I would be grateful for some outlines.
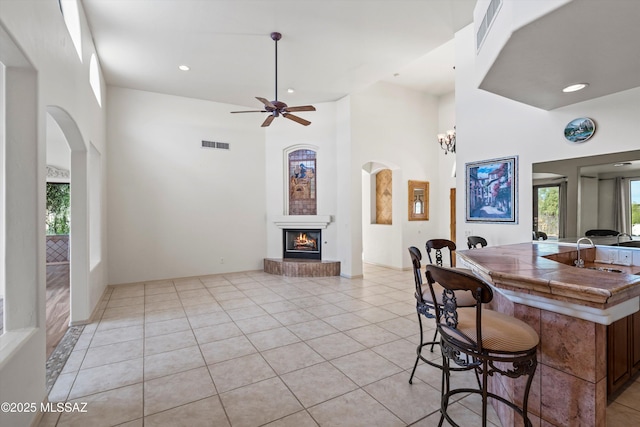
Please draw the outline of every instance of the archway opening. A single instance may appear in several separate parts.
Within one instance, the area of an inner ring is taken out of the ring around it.
[[[399,192],[399,185],[401,181],[401,171],[396,165],[386,162],[371,161],[363,165],[362,170],[362,259],[363,263],[392,267],[396,267],[398,263],[398,255],[394,253],[400,247],[402,242],[401,223],[398,219],[399,209],[398,203],[403,193]]]
[[[46,142],[47,149],[46,210],[46,305],[46,354],[47,358],[51,355],[66,332],[70,323],[70,241],[71,219],[70,212],[71,188],[70,184],[71,152],[68,141],[57,123],[51,115],[47,113]]]
[[[48,181],[68,182],[70,186],[70,215],[68,264],[64,265],[64,259],[58,264],[47,263],[47,356],[53,351],[69,326],[86,320],[90,317],[89,290],[88,197],[88,151],[76,123],[67,111],[57,106],[47,106],[47,157]],[[58,178],[49,177],[52,171]],[[65,295],[65,284],[68,291]]]

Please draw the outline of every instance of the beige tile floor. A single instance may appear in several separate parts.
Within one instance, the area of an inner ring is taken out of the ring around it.
[[[39,426],[217,426],[408,426],[429,427],[439,424],[440,371],[422,363],[411,386],[408,382],[419,336],[413,293],[413,273],[366,265],[364,279],[326,278],[286,278],[258,272],[239,273],[109,287],[100,304],[100,320],[86,326],[49,396],[50,402],[85,402],[87,413],[46,413]],[[640,419],[633,405],[640,393],[640,384],[610,406],[612,425],[621,426]],[[451,414],[463,426],[480,426],[478,399],[468,396],[451,405]],[[475,382],[468,374],[455,373],[454,384]],[[500,425],[494,413],[490,413],[491,425]]]

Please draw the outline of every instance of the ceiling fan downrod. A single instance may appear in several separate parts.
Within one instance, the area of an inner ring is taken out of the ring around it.
[[[275,43],[275,100],[277,103],[278,99],[278,42],[282,37],[281,33],[277,32],[272,32],[270,35],[273,41],[274,39]]]
[[[256,97],[263,105],[263,110],[232,111],[232,113],[247,113],[251,112],[270,113],[260,127],[265,127],[269,126],[275,117],[281,116],[305,126],[308,126],[311,122],[295,115],[291,112],[313,111],[317,111],[313,105],[293,106],[289,106],[285,103],[278,100],[278,62],[277,43],[282,37],[281,33],[273,32],[270,35],[275,44],[275,99],[271,101],[261,97]]]

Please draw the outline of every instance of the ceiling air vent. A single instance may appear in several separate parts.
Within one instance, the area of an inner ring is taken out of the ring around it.
[[[477,31],[477,51],[479,51],[481,46],[487,35],[490,27],[498,13],[502,4],[502,0],[491,0],[484,17]]]
[[[228,150],[230,149],[230,143],[212,141],[208,141],[202,140],[202,148],[210,148]]]

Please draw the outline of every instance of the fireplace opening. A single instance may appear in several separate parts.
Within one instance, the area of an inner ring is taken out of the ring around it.
[[[295,258],[304,259],[321,260],[321,229],[283,229],[283,258]]]

